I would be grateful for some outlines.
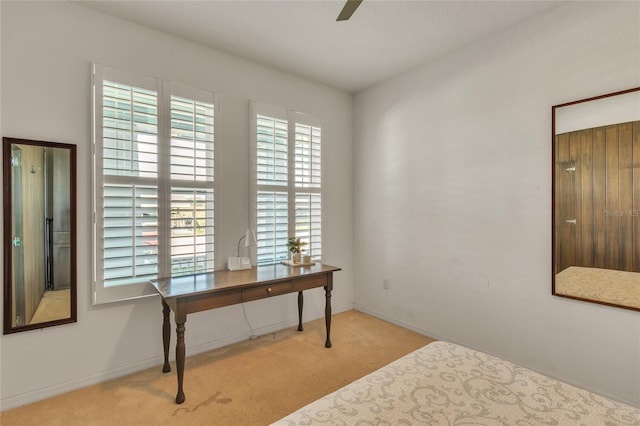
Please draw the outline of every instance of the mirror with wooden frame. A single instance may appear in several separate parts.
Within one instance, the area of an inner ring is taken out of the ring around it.
[[[4,297],[3,330],[5,334],[74,322],[77,320],[76,290],[76,145],[3,137],[4,219]]]
[[[640,311],[640,87],[552,106],[553,168],[552,228],[553,234],[552,258],[553,262],[552,294],[575,299]]]

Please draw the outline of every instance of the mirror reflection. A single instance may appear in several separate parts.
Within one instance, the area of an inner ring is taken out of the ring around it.
[[[640,310],[640,87],[625,91],[559,105],[553,107],[553,149],[554,155],[553,194],[553,263],[553,294],[566,297],[636,310]]]
[[[5,223],[5,297],[4,334],[76,321],[75,286],[75,186],[75,145],[7,138],[3,138],[4,146],[4,187]]]

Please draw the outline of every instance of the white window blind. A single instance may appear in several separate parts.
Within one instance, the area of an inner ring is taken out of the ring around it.
[[[254,163],[253,190],[255,226],[257,238],[257,264],[266,264],[278,262],[288,257],[287,242],[289,236],[299,237],[305,242],[304,253],[311,255],[313,260],[320,261],[322,257],[322,140],[320,120],[306,115],[285,111],[276,107],[252,103],[252,165]]]
[[[171,95],[170,123],[171,139],[170,168],[171,176],[171,276],[210,271],[214,270],[214,190],[213,186],[214,176],[214,108],[213,104]]]
[[[299,123],[295,123],[295,236],[306,242],[305,254],[311,255],[312,259],[320,259],[322,252],[322,212],[321,189],[321,128],[314,126]]]
[[[157,187],[142,186],[134,184],[119,185],[105,184],[104,189],[104,208],[103,225],[104,231],[103,246],[104,286],[120,285],[132,283],[137,281],[156,277],[158,272],[157,232],[158,224]]]
[[[257,156],[256,160],[257,168],[257,179],[259,185],[287,187],[288,183],[288,124],[286,120],[279,119],[262,115],[258,115],[256,119]]]
[[[214,137],[215,105],[213,93],[183,87],[176,84],[99,65],[94,65],[94,304],[142,296],[150,291],[145,281],[159,277],[214,270]]]
[[[263,191],[259,191],[257,195],[257,224],[256,228],[257,248],[257,257],[258,263],[271,263],[279,259],[286,258],[287,254],[288,222],[288,197],[287,192]]]

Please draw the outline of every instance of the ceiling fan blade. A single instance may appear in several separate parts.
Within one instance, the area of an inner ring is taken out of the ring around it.
[[[345,5],[336,20],[337,21],[341,21],[348,20],[352,15],[358,7],[363,0],[347,0],[346,4]]]

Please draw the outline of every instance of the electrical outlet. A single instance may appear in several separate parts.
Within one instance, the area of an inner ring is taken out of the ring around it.
[[[383,289],[388,290],[389,288],[389,280],[388,278],[384,278],[383,281]]]

